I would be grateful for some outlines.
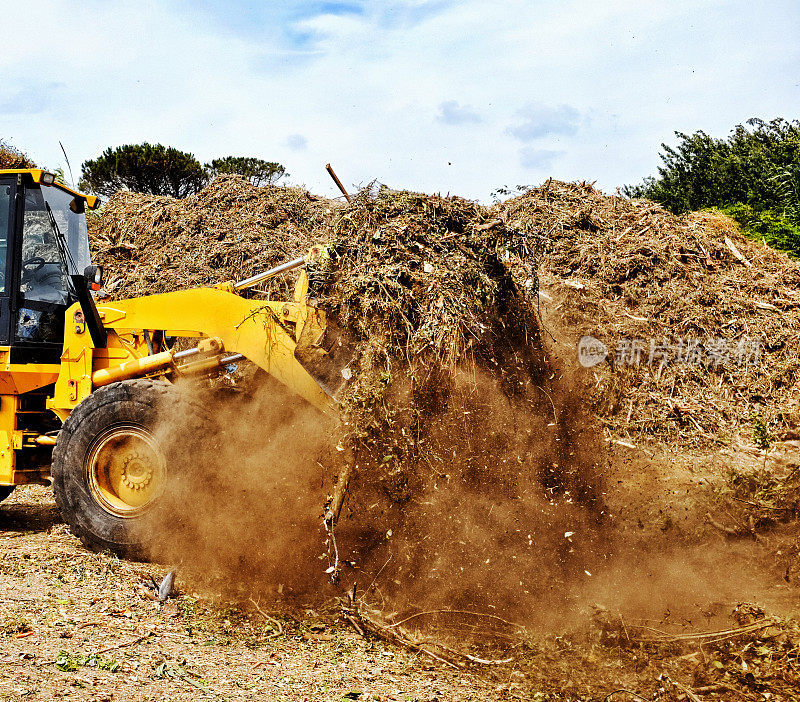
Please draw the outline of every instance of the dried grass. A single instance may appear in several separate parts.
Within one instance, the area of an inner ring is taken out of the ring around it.
[[[587,391],[592,409],[614,436],[635,442],[650,439],[699,445],[730,440],[738,432],[749,433],[758,414],[774,435],[790,435],[800,423],[798,338],[800,334],[800,265],[766,246],[745,239],[730,219],[710,211],[677,218],[654,203],[604,195],[588,184],[551,181],[491,208],[461,199],[367,188],[348,206],[318,198],[299,188],[255,187],[238,176],[221,176],[198,195],[182,200],[118,192],[91,227],[95,257],[110,270],[109,292],[115,297],[140,295],[242,278],[304,253],[312,243],[330,243],[338,272],[320,271],[319,301],[354,338],[362,369],[370,369],[372,385],[355,398],[374,407],[396,367],[427,364],[425,379],[475,359],[487,366],[508,361],[508,348],[497,358],[497,344],[510,335],[538,344],[537,332],[529,317],[539,278],[554,303],[544,310],[548,332],[573,344],[585,333],[605,341],[613,355],[621,339],[640,339],[645,343],[640,366],[612,362],[595,368]],[[704,364],[648,363],[648,344],[698,339],[703,349],[717,338],[759,340],[762,352],[757,364]],[[736,258],[726,239],[751,263],[749,267]],[[271,293],[289,295],[289,280]],[[554,352],[573,356],[575,350],[561,347]],[[548,247],[539,267],[542,243]]]
[[[609,345],[612,355],[622,339],[643,339],[645,344],[641,365],[607,364],[593,369],[591,396],[593,408],[613,433],[627,438],[706,443],[711,440],[728,441],[738,431],[749,432],[754,414],[762,414],[775,434],[790,432],[798,425],[797,385],[800,362],[797,343],[800,332],[800,266],[781,253],[743,237],[734,222],[718,212],[700,212],[677,218],[652,202],[604,195],[587,184],[552,181],[495,207],[494,213],[510,226],[548,235],[548,250],[541,267],[542,285],[562,306],[549,318],[554,334],[575,343],[584,334],[592,335]],[[734,345],[745,338],[759,340],[762,353],[757,364],[737,364],[734,357],[723,363],[699,365],[656,362],[648,366],[650,339],[657,343],[696,339],[708,350],[710,340],[728,338]],[[727,237],[752,265],[742,264],[725,241]]]
[[[181,199],[145,195],[124,191],[116,193],[105,205],[99,217],[90,219],[90,234],[93,252],[97,262],[107,267],[110,275],[105,290],[117,298],[151,294],[244,278],[304,253],[318,238],[318,230],[323,221],[338,207],[337,203],[313,196],[299,188],[267,186],[258,188],[239,176],[218,176],[209,186],[196,195]]]
[[[15,147],[0,139],[0,169],[14,169],[35,168],[36,164],[25,154]]]

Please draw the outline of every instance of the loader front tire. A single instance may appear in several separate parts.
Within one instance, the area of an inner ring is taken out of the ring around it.
[[[147,516],[166,489],[168,472],[187,470],[190,453],[186,446],[198,435],[188,426],[203,419],[204,410],[169,383],[138,379],[118,382],[96,390],[79,405],[64,422],[53,453],[52,474],[54,495],[63,517],[73,533],[89,548],[96,551],[108,550],[122,557],[145,558],[148,550]],[[178,432],[184,437],[183,441],[168,439],[169,435]],[[174,431],[164,425],[167,416],[174,425]]]

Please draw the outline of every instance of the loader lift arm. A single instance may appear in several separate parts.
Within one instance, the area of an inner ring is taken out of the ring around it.
[[[67,523],[88,547],[141,557],[148,541],[140,534],[146,513],[158,503],[171,475],[194,474],[190,458],[197,445],[216,440],[209,406],[202,406],[170,383],[155,381],[147,377],[171,371],[181,374],[218,368],[228,354],[245,357],[323,413],[333,413],[336,403],[298,359],[296,352],[327,353],[314,342],[323,338],[326,326],[325,314],[307,302],[308,278],[304,270],[297,281],[294,302],[246,300],[231,291],[231,285],[187,290],[120,301],[97,307],[107,344],[96,349],[82,308],[77,303],[67,310],[61,369],[49,408],[65,420],[53,452],[52,478],[56,500]],[[153,341],[155,335],[199,338],[197,349],[179,352],[158,347]],[[180,430],[178,442],[167,438],[161,420],[166,417],[170,431],[174,431],[173,416],[196,421],[194,428]]]
[[[142,345],[125,343],[126,338],[140,336],[144,330],[160,331],[169,336],[217,338],[222,341],[225,353],[239,353],[257,365],[296,394],[324,412],[332,412],[335,402],[295,357],[300,331],[308,324],[324,329],[324,313],[302,302],[265,301],[249,300],[221,289],[202,288],[167,293],[120,301],[98,307],[98,313],[109,336],[108,348],[94,348],[79,306],[75,306],[66,313],[73,323],[66,325],[62,372],[57,382],[51,409],[58,412],[69,412],[91,393],[95,385],[92,381],[95,372],[106,367],[120,366],[120,352],[129,351],[132,361],[153,358],[142,353]],[[162,369],[168,367],[170,359],[163,357]],[[132,372],[128,377],[137,377],[146,373]]]

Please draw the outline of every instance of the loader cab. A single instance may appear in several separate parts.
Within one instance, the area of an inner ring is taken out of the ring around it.
[[[0,346],[10,346],[11,363],[58,363],[63,347],[65,310],[77,300],[69,276],[82,274],[87,265],[91,264],[85,214],[86,207],[97,207],[97,198],[83,195],[55,182],[52,174],[36,169],[15,171],[0,171]]]

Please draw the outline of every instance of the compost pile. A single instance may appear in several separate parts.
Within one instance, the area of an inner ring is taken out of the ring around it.
[[[22,152],[12,145],[0,138],[0,169],[16,169],[33,168],[37,166]]]
[[[433,607],[449,605],[512,611],[534,590],[543,593],[569,578],[569,569],[584,569],[581,550],[590,545],[599,511],[601,452],[580,434],[592,430],[579,414],[568,411],[564,393],[552,371],[538,330],[535,244],[519,230],[493,217],[488,209],[462,198],[431,196],[370,186],[334,215],[328,226],[326,255],[312,275],[314,297],[336,322],[349,349],[348,381],[340,391],[343,419],[337,441],[356,468],[340,529],[359,569],[381,568],[380,588],[397,606],[425,601]],[[579,526],[586,538],[581,547],[565,546],[564,535]],[[516,279],[507,263],[515,259],[528,265],[525,281]],[[530,583],[526,574],[531,568],[552,578]],[[448,575],[463,573],[457,581]]]
[[[107,268],[109,275],[105,290],[116,299],[158,293],[245,278],[299,255],[304,255],[315,239],[316,230],[338,203],[313,196],[303,189],[286,187],[256,187],[240,176],[227,175],[218,177],[197,195],[179,199],[121,191],[112,196],[104,206],[101,215],[89,218],[92,249],[96,261]]]
[[[549,181],[495,207],[495,212],[507,225],[531,235],[547,235],[548,249],[540,269],[545,326],[559,343],[556,353],[577,360],[576,343],[585,334],[605,342],[610,354],[606,363],[578,372],[586,381],[594,409],[611,433],[623,439],[701,444],[730,441],[737,431],[749,435],[766,429],[770,435],[792,438],[798,427],[798,338],[800,334],[800,264],[766,246],[744,238],[732,220],[714,211],[675,217],[653,202],[604,195],[587,184]]]
[[[447,408],[457,374],[482,370],[494,375],[504,396],[522,396],[531,383],[542,384],[546,366],[532,303],[535,285],[522,289],[502,261],[518,234],[502,223],[490,221],[485,207],[457,197],[428,196],[402,191],[366,188],[331,220],[327,234],[332,260],[316,293],[320,304],[344,331],[353,349],[352,382],[343,394],[351,440],[376,444],[383,463],[407,463],[425,443],[421,436],[427,418]]]
[[[349,206],[316,197],[299,188],[256,187],[238,176],[221,176],[199,194],[182,200],[119,192],[90,223],[94,255],[110,272],[106,293],[119,298],[243,278],[302,254],[314,243],[331,243],[337,271],[319,269],[320,279],[328,281],[319,298],[358,345],[358,366],[372,370],[349,387],[349,405],[356,419],[350,429],[362,439],[376,431],[377,412],[387,409],[374,399],[386,391],[402,357],[426,367],[408,374],[415,389],[435,385],[434,378],[466,362],[494,368],[509,390],[515,372],[500,365],[519,362],[519,353],[509,351],[508,339],[548,344],[550,356],[559,358],[560,372],[587,381],[583,395],[611,434],[624,441],[650,440],[697,444],[766,428],[771,435],[789,437],[797,430],[800,404],[793,390],[800,365],[796,350],[800,327],[800,265],[769,248],[743,238],[732,221],[711,211],[677,218],[654,203],[604,195],[588,184],[551,181],[491,208],[462,200],[367,187]],[[586,371],[578,365],[575,344],[589,334],[608,346],[608,361]],[[540,280],[544,291],[539,301],[546,328],[541,337],[529,318]],[[278,278],[268,293],[290,295],[291,279]]]
[[[570,577],[565,571],[520,588],[532,561],[516,560],[519,552],[532,552],[538,573],[561,568],[563,554],[572,570],[583,571],[582,549],[588,547],[598,506],[600,451],[583,452],[579,432],[591,432],[591,426],[566,410],[540,338],[537,318],[536,239],[494,217],[487,208],[461,198],[430,196],[372,186],[360,191],[347,206],[313,198],[300,189],[255,188],[239,178],[219,178],[197,196],[180,201],[128,193],[114,195],[93,227],[92,242],[98,261],[109,267],[111,295],[124,297],[241,278],[306,253],[311,243],[325,244],[309,271],[311,296],[327,315],[342,344],[337,354],[345,364],[337,370],[342,419],[334,431],[321,437],[320,419],[307,421],[319,431],[301,445],[326,444],[319,458],[328,490],[344,463],[354,466],[348,496],[336,530],[339,551],[329,554],[345,585],[391,559],[375,586],[398,602],[428,599],[484,609],[490,605],[512,609],[534,589],[547,590]],[[246,462],[259,477],[279,463],[268,460],[263,414],[249,422],[230,422],[225,443],[237,451],[238,480]],[[263,548],[239,551],[244,538],[229,538],[227,562],[215,551],[218,562],[248,563],[236,571],[257,573],[259,583],[273,566],[286,576],[286,558],[264,558]],[[186,500],[193,512],[182,517],[188,532],[242,523],[241,517],[224,518],[237,503],[222,489],[229,511],[205,510],[214,498]],[[272,444],[296,472],[308,496],[308,467],[316,464],[287,438],[276,437]],[[279,419],[291,411],[292,401],[271,387],[267,402]],[[293,583],[318,590],[319,562],[309,558],[315,577]],[[574,548],[562,535],[580,527],[585,540]],[[318,521],[304,531],[315,551],[319,548]],[[461,583],[441,582],[443,573],[468,572]],[[172,531],[168,547],[184,543]],[[510,265],[513,260],[525,278],[516,278]],[[271,541],[272,554],[281,553],[277,537]],[[242,456],[242,446],[255,446],[251,456]],[[313,506],[300,512],[315,521]],[[234,439],[239,428],[247,434],[244,441]],[[296,551],[300,537],[285,548]]]

